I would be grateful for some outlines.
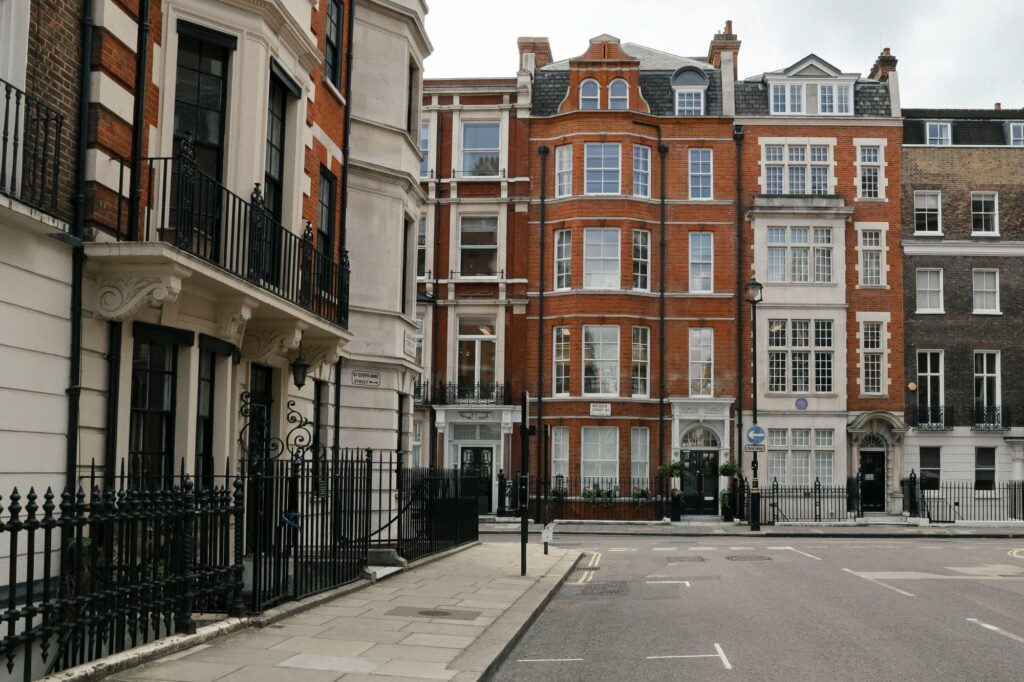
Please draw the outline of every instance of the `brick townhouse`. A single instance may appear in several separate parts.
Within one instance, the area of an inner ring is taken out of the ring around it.
[[[900,147],[903,134],[895,56],[884,50],[866,77],[843,71],[813,53],[787,67],[743,79],[736,84],[736,128],[743,131],[742,169],[744,232],[744,270],[763,285],[763,300],[757,307],[755,386],[759,411],[756,421],[767,431],[767,452],[761,456],[761,484],[841,484],[859,471],[863,473],[863,508],[870,512],[900,512],[905,424],[903,418],[902,260],[900,253]],[[748,339],[750,305],[744,305],[742,337]],[[748,368],[754,344],[743,342]],[[755,415],[744,411],[743,424],[752,424]]]
[[[180,465],[204,478],[234,465],[240,455],[239,432],[258,414],[269,435],[287,437],[290,402],[313,423],[314,446],[405,447],[416,376],[413,260],[415,227],[423,200],[417,177],[422,61],[432,49],[423,29],[424,6],[419,0],[303,3],[258,3],[158,0],[46,3],[0,2],[0,42],[5,46],[2,78],[58,105],[65,118],[61,145],[42,143],[61,179],[53,217],[34,216],[47,227],[19,234],[16,219],[0,231],[17,262],[4,264],[0,292],[20,316],[15,356],[2,363],[20,375],[3,380],[6,405],[24,404],[37,415],[4,432],[2,471],[18,470],[10,454],[46,442],[33,465],[74,480],[76,465],[101,464],[109,474],[124,464],[153,483],[161,483]],[[39,235],[62,230],[84,262],[50,256],[60,243]],[[73,215],[74,169],[81,169],[82,215]],[[87,100],[88,130],[78,131],[75,96]],[[77,38],[85,32],[90,49],[81,80]],[[308,362],[308,381],[297,387],[292,370]],[[61,422],[70,365],[70,417]],[[58,359],[34,372],[43,357]],[[74,153],[77,139],[84,140],[81,158]],[[58,440],[74,444],[59,453]],[[62,45],[47,36],[67,36]]]
[[[514,78],[425,81],[420,137],[422,160],[419,173],[428,201],[419,220],[417,251],[419,354],[425,372],[417,388],[412,440],[412,459],[426,465],[457,467],[477,473],[487,482],[480,489],[480,512],[489,513],[497,509],[498,473],[511,471],[513,452],[519,453],[518,441],[513,441],[513,424],[520,422],[520,392],[526,387],[524,370],[527,236],[526,227],[529,181],[523,148],[527,129]]]
[[[1020,321],[1024,313],[1024,277],[1020,266],[1024,252],[1024,109],[1006,110],[997,105],[991,110],[932,109],[904,109],[904,137],[902,149],[902,200],[906,352],[904,397],[909,424],[905,473],[916,470],[924,490],[936,490],[945,482],[973,482],[974,490],[993,491],[1003,482],[1024,479],[1024,338]]]

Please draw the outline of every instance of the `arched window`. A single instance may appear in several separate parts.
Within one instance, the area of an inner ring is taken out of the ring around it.
[[[587,79],[580,84],[580,110],[596,110],[600,108],[600,87],[596,80],[591,79]]]
[[[686,448],[720,448],[720,443],[719,438],[715,432],[709,428],[702,426],[695,426],[684,434],[681,440],[681,447]]]
[[[609,89],[609,108],[615,110],[625,110],[629,108],[629,87],[626,81],[622,79],[616,79],[611,82]]]

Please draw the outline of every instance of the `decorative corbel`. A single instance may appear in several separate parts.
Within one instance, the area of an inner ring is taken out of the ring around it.
[[[241,348],[243,357],[261,363],[267,363],[273,360],[288,358],[292,352],[297,350],[301,342],[302,333],[307,325],[298,323],[294,324],[270,326],[246,329]]]
[[[252,317],[254,308],[258,306],[257,302],[246,297],[233,299],[223,299],[218,306],[217,317],[217,332],[219,337],[237,346],[241,345],[247,323]]]
[[[324,341],[314,340],[306,340],[303,345],[303,351],[307,360],[313,369],[325,364],[333,364],[340,358],[344,344],[336,340],[328,340]]]
[[[123,321],[131,318],[145,307],[160,308],[163,304],[176,301],[182,289],[182,280],[191,275],[188,271],[178,268],[170,268],[162,271],[158,269],[149,270],[144,273],[116,273],[100,280],[97,289],[94,313],[97,318],[112,321]]]

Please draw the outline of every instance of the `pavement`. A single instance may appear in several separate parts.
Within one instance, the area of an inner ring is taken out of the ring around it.
[[[511,644],[544,606],[580,556],[577,549],[558,547],[545,556],[539,543],[528,545],[528,575],[520,577],[518,543],[482,543],[257,629],[253,627],[167,656],[154,662],[114,674],[107,679],[123,681],[159,680],[166,682],[278,682],[283,679],[307,682],[410,680],[477,680]]]
[[[887,524],[870,522],[853,524],[831,525],[814,523],[796,524],[763,525],[760,532],[751,532],[748,526],[721,522],[597,522],[559,521],[554,524],[554,535],[609,535],[698,537],[715,536],[773,537],[954,537],[969,536],[983,538],[1024,538],[1024,522],[981,522],[946,525]],[[506,534],[517,535],[521,532],[518,522],[501,521],[497,522],[481,522],[480,534],[497,535]],[[542,524],[530,523],[529,530],[531,536],[540,534],[543,528]]]
[[[490,679],[502,681],[651,680],[895,680],[1018,682],[1024,676],[1024,541],[1010,539],[944,538],[871,538],[653,537],[560,536],[556,533],[555,546],[579,548],[584,554],[576,569],[514,648],[509,651]]]

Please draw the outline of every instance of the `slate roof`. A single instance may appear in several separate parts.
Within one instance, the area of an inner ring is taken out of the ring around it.
[[[888,87],[883,83],[872,81],[861,81],[854,85],[854,112],[856,116],[887,116],[891,115]],[[736,116],[769,116],[768,88],[764,83],[747,80],[737,82],[735,86],[736,98]]]
[[[622,43],[621,47],[623,51],[640,61],[640,70],[675,71],[684,66],[694,66],[699,68],[708,69],[712,68],[706,60],[680,56],[633,43]],[[570,59],[565,59],[545,65],[541,70],[546,71],[568,71]]]
[[[532,116],[551,116],[557,114],[559,106],[566,95],[570,79],[568,71],[537,69],[534,75],[532,97]]]
[[[988,109],[921,109],[903,108],[902,113],[904,118],[911,119],[933,120],[938,119],[1007,120],[1024,120],[1024,109],[1004,109],[1000,110]]]

